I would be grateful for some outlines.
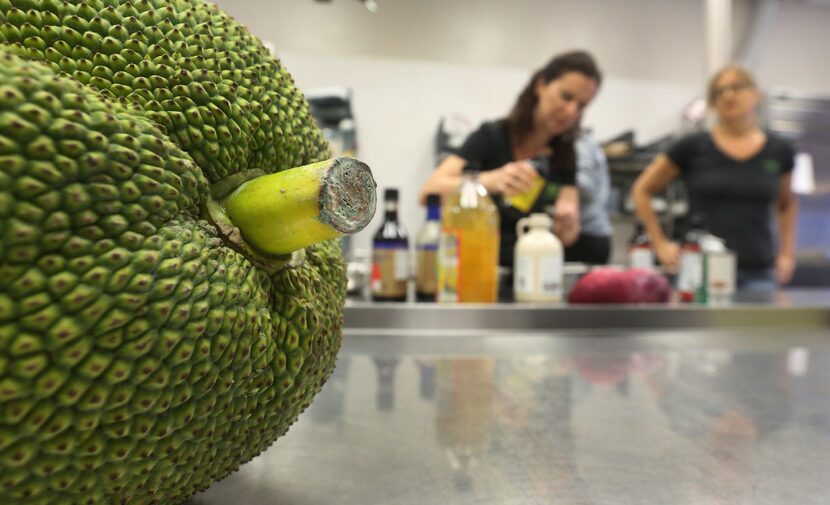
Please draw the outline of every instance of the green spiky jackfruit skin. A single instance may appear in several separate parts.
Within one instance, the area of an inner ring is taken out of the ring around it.
[[[205,487],[263,450],[293,422],[329,374],[338,348],[343,293],[342,264],[334,242],[309,249],[304,267],[268,277],[217,238],[211,226],[198,220],[198,204],[208,185],[195,164],[144,117],[38,65],[4,54],[0,60],[0,264],[0,350],[0,503],[174,503]]]
[[[272,170],[276,167],[295,167],[317,157],[325,148],[325,142],[310,116],[302,94],[297,92],[290,76],[247,29],[222,12],[213,4],[197,0],[0,0],[0,41],[22,56],[44,62],[56,71],[65,73],[112,96],[136,103],[191,155],[212,183],[249,168]]]
[[[254,457],[287,430],[330,374],[339,348],[345,290],[344,266],[336,241],[308,248],[304,266],[268,276],[223,242],[200,215],[211,184],[251,167],[273,171],[325,158],[325,145],[289,75],[241,28],[211,6],[195,1],[153,2],[67,2],[56,0],[0,0],[0,153],[0,503],[178,503]],[[193,43],[184,48],[175,31]],[[111,40],[122,42],[117,52]]]

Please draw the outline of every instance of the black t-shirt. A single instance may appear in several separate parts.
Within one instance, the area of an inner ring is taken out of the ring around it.
[[[711,233],[725,240],[727,247],[736,252],[738,269],[749,270],[768,269],[775,264],[777,235],[774,231],[773,208],[778,196],[780,177],[791,172],[794,165],[794,149],[787,141],[768,132],[765,144],[757,154],[745,160],[735,160],[719,149],[708,132],[701,132],[682,137],[666,153],[670,160],[679,167],[689,195],[690,214],[699,213],[704,217],[706,226]]]
[[[514,255],[513,249],[517,238],[516,227],[519,219],[535,212],[544,212],[546,207],[554,203],[560,185],[575,185],[576,169],[575,162],[565,170],[549,170],[554,164],[547,158],[547,166],[540,171],[547,181],[546,186],[528,213],[524,213],[504,202],[500,195],[491,195],[499,208],[501,225],[500,234],[500,264],[512,268]],[[458,151],[458,156],[469,162],[478,162],[482,171],[497,169],[510,162],[515,160],[506,120],[501,120],[484,123],[468,137]],[[558,156],[555,149],[551,157]]]

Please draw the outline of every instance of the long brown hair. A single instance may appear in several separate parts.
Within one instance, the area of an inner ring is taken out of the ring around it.
[[[546,65],[534,72],[529,81],[518,97],[507,119],[509,133],[514,145],[521,142],[529,136],[534,128],[533,113],[538,101],[538,97],[535,90],[538,81],[546,84],[559,78],[569,72],[577,72],[596,82],[597,86],[601,85],[602,79],[602,74],[592,55],[585,51],[577,50],[560,54],[552,58]],[[580,125],[576,124],[572,129],[557,136],[549,143],[556,153],[554,170],[573,166],[575,155],[573,144]]]

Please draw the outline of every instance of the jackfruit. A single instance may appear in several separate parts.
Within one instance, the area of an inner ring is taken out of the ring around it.
[[[327,147],[292,79],[251,34],[212,5],[196,0],[71,0],[0,0],[0,504],[107,503],[179,503],[257,455],[288,429],[331,373],[340,344],[345,281],[344,266],[337,241],[323,239],[364,228],[375,210],[375,184],[367,167],[353,160],[326,161]]]

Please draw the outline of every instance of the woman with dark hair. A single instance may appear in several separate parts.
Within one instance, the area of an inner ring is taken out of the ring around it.
[[[576,183],[576,154],[574,145],[583,111],[593,99],[601,83],[601,73],[592,56],[583,50],[559,54],[533,75],[521,93],[507,118],[485,123],[467,138],[456,155],[450,155],[442,161],[421,189],[421,201],[429,193],[450,194],[458,188],[464,167],[471,163],[481,171],[480,181],[498,203],[501,221],[500,265],[513,267],[517,221],[531,212],[545,212],[552,204],[555,232],[566,247],[574,243],[579,235],[579,198]],[[546,183],[528,213],[506,203],[508,198],[530,191],[542,177]],[[503,287],[513,286],[506,281]]]
[[[760,93],[752,76],[742,67],[728,66],[716,73],[710,81],[707,93],[708,102],[716,114],[716,123],[712,130],[689,134],[681,139],[654,160],[638,178],[631,191],[637,214],[650,236],[657,257],[663,265],[676,266],[679,262],[679,246],[663,233],[658,219],[651,207],[651,198],[675,178],[683,177],[689,197],[690,212],[702,216],[709,231],[724,240],[728,248],[735,251],[737,259],[737,289],[751,291],[774,291],[778,284],[786,284],[791,279],[795,266],[795,229],[797,202],[791,190],[791,178],[794,165],[794,148],[788,141],[762,129],[756,111],[760,98]]]

